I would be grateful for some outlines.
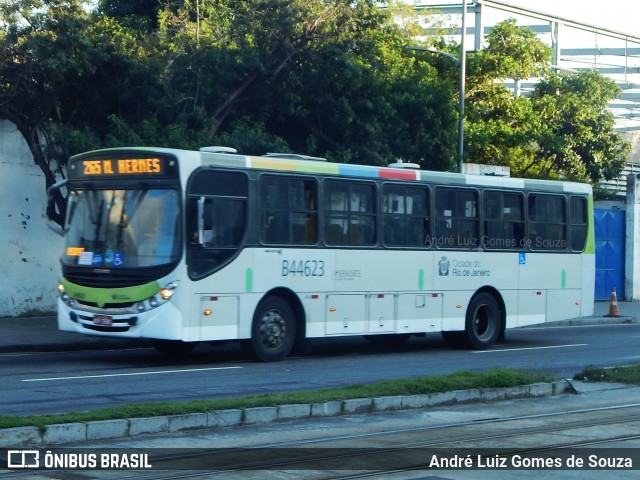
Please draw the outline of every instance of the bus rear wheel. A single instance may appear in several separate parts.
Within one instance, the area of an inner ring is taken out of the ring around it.
[[[467,311],[464,338],[469,347],[478,350],[483,350],[488,348],[495,344],[500,334],[501,328],[501,314],[499,305],[493,295],[485,292],[481,292],[473,297],[470,303]]]
[[[280,297],[272,296],[264,299],[259,303],[255,313],[252,325],[251,337],[248,343],[249,351],[255,360],[263,362],[273,362],[281,360],[290,353],[294,345],[296,334],[296,327],[293,312],[288,303]]]

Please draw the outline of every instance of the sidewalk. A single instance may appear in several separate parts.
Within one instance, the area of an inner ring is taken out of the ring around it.
[[[108,338],[84,335],[68,332],[63,332],[58,330],[55,316],[42,316],[44,317],[14,318],[0,318],[0,353],[9,353],[43,351],[93,350],[106,349],[128,348],[148,345],[145,340]],[[607,317],[609,310],[609,302],[595,302],[594,315],[565,321],[549,323],[554,326],[571,325],[604,324],[621,323],[636,323],[640,318],[640,302],[618,302],[619,309],[621,316],[615,318]]]

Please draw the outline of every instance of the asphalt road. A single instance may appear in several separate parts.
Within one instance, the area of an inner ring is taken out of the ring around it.
[[[586,365],[609,366],[637,363],[640,358],[640,325],[635,324],[603,325],[520,329],[507,332],[507,342],[486,351],[453,350],[447,347],[438,334],[413,339],[404,346],[386,350],[375,347],[358,338],[314,340],[312,352],[306,356],[289,358],[281,362],[265,364],[250,362],[237,345],[200,346],[184,361],[169,361],[150,347],[122,350],[34,353],[7,353],[0,355],[0,367],[3,372],[3,387],[0,391],[0,412],[4,414],[39,414],[89,410],[132,403],[155,401],[181,401],[230,397],[269,392],[280,392],[331,387],[424,375],[446,374],[462,370],[480,371],[500,367],[549,372],[562,377],[571,377]]]

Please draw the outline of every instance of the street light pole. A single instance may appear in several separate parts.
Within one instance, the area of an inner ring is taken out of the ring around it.
[[[465,48],[466,26],[467,0],[462,0],[462,25],[460,49],[459,72],[459,107],[458,130],[458,172],[462,173],[464,164],[464,123],[465,101],[465,89],[466,67],[466,52]]]

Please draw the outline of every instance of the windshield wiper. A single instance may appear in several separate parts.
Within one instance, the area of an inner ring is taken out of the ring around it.
[[[99,208],[96,204],[97,191],[92,188],[88,185],[85,185],[85,190],[87,197],[87,203],[88,203],[90,219],[91,223],[95,225],[94,240],[97,244],[99,237],[100,232],[102,225],[102,219],[104,207],[104,201],[102,198],[100,201]]]
[[[140,183],[137,189],[133,191],[132,195],[126,200],[121,212],[117,242],[117,246],[121,247],[123,231],[129,226],[131,222],[147,193],[147,187],[145,183]]]

